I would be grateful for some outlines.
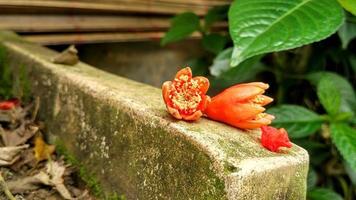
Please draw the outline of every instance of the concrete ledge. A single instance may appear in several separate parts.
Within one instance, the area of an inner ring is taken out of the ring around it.
[[[15,71],[25,67],[32,94],[40,97],[42,106],[40,116],[46,123],[50,139],[63,141],[65,145],[97,178],[107,192],[124,193],[128,199],[240,199],[245,200],[306,199],[306,179],[308,168],[308,153],[296,145],[286,154],[277,154],[265,150],[258,141],[259,132],[246,133],[223,124],[204,119],[196,123],[188,123],[174,120],[166,113],[159,89],[104,72],[82,63],[72,67],[53,64],[49,61],[56,53],[46,48],[23,41],[16,36],[5,32],[0,33],[1,48],[6,48],[8,65]]]

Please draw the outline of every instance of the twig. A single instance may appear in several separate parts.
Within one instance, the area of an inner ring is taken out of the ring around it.
[[[31,115],[31,122],[34,122],[37,116],[40,104],[40,98],[38,97],[36,97],[34,102],[34,106],[33,111]]]
[[[16,199],[12,194],[8,188],[6,183],[0,171],[0,182],[1,188],[4,192],[8,198],[10,200],[16,200]]]

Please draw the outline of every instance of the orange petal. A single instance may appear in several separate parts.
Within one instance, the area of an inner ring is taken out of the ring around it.
[[[267,114],[263,117],[270,120],[271,121],[275,119],[275,116],[271,115],[272,114],[264,113]]]
[[[244,104],[238,103],[234,105],[233,105],[229,108],[225,109],[224,112],[227,113],[226,117],[231,118],[235,118],[240,121],[254,118],[255,116],[265,111],[265,108],[262,107],[255,104],[248,103]]]
[[[180,79],[181,76],[184,75],[182,76],[186,75],[190,78],[192,78],[192,72],[190,67],[185,67],[187,68],[184,68],[177,72],[176,76],[175,77],[176,79]]]
[[[169,97],[169,94],[170,88],[172,84],[172,82],[171,81],[167,81],[163,83],[162,88],[162,95],[164,100],[167,105],[169,101],[170,103],[171,101]]]
[[[207,107],[208,105],[211,101],[210,97],[206,95],[202,95],[202,97],[201,95],[202,99],[199,105],[198,104],[197,110],[199,110],[204,111]]]
[[[259,104],[262,106],[264,106],[272,102],[273,100],[273,98],[263,95],[260,95],[261,99],[262,97],[262,102]]]
[[[246,83],[235,85],[238,86],[253,86],[258,87],[265,90],[269,88],[269,84],[268,84],[261,82],[249,82],[251,83]]]
[[[239,128],[246,129],[251,129],[258,128],[265,125],[269,125],[271,122],[272,121],[266,118],[261,118],[257,120],[250,120],[242,121],[232,124],[235,126]]]
[[[182,115],[182,118],[185,120],[189,121],[193,121],[197,120],[203,115],[201,111],[199,110],[190,115]]]
[[[210,118],[214,120],[223,122],[239,128],[246,128],[245,125],[243,124],[253,124],[253,126],[249,125],[247,128],[253,128],[261,126],[261,125],[255,125],[255,123],[259,123],[264,120],[257,121],[259,120],[252,120],[252,118],[255,118],[258,114],[263,112],[266,109],[260,106],[252,106],[252,104],[236,104],[230,107],[226,108],[222,106],[212,106],[215,102],[211,103],[210,103],[205,111],[206,115]],[[272,121],[268,119],[270,118],[265,118],[268,120],[267,124],[268,124]],[[267,123],[263,123],[261,124],[265,124]]]
[[[200,76],[196,76],[198,77],[194,77],[193,80],[197,81],[198,85],[198,89],[200,90],[202,94],[204,94],[208,91],[210,84],[208,79],[204,77]]]
[[[238,102],[247,101],[245,100],[251,99],[257,96],[258,95],[262,94],[266,91],[263,89],[258,87],[252,86],[241,86],[237,87],[233,86],[233,87],[227,89],[213,98],[223,98],[227,100],[231,103]]]
[[[168,111],[171,115],[177,119],[182,119],[182,117],[177,109],[171,107],[167,105],[166,106]]]

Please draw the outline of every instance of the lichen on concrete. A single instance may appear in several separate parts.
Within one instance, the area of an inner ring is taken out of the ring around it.
[[[126,195],[128,199],[268,199],[304,199],[306,191],[306,178],[308,167],[308,156],[306,151],[296,146],[282,154],[269,152],[260,145],[258,132],[244,132],[226,125],[205,119],[192,123],[174,120],[166,113],[159,89],[110,74],[101,71],[82,63],[72,67],[52,64],[48,61],[56,54],[48,49],[14,39],[3,40],[5,36],[0,33],[0,39],[9,52],[9,64],[13,67],[26,66],[28,77],[31,82],[32,95],[41,97],[42,109],[39,116],[46,122],[49,135],[52,140],[61,139],[66,147],[76,158],[83,165],[95,176],[105,192],[115,192]]]

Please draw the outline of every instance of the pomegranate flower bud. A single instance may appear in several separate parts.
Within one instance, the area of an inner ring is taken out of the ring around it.
[[[261,126],[270,124],[274,118],[271,114],[263,113],[265,110],[264,106],[268,104],[274,100],[267,96],[263,95],[266,89],[268,89],[269,85],[261,82],[251,82],[253,83],[238,84],[227,89],[212,98],[210,102],[205,111],[205,114],[210,118],[217,121],[223,122],[238,128],[247,129],[259,128]]]
[[[192,78],[192,73],[191,68],[187,67],[179,71],[178,71],[173,81],[166,81],[162,86],[162,91],[163,99],[166,105],[168,111],[171,115],[177,119],[181,119],[189,121],[193,121],[198,119],[202,116],[205,109],[210,100],[210,97],[206,95],[206,93],[209,87],[209,81],[207,78],[199,76]]]
[[[261,142],[264,147],[271,151],[276,152],[277,152],[280,147],[286,147],[290,148],[292,145],[288,137],[288,135],[287,131],[283,128],[277,129],[273,127],[269,126],[262,126],[261,129],[262,133],[261,138]]]
[[[0,104],[0,110],[10,110],[14,108],[20,104],[20,101],[17,99],[12,99],[5,101],[1,101]]]

